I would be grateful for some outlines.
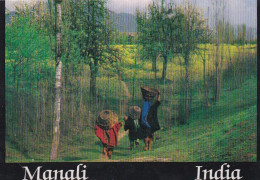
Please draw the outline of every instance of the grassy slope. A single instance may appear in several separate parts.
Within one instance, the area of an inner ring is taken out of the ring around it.
[[[143,152],[140,147],[132,153],[127,149],[124,156],[120,156],[122,149],[126,149],[126,145],[128,148],[128,142],[127,137],[124,138],[115,152],[113,159],[128,160],[133,160],[133,158],[137,158],[140,160],[154,160],[163,161],[161,160],[184,161],[256,161],[256,116],[257,112],[256,105],[256,79],[252,78],[244,83],[241,88],[226,92],[221,98],[219,102],[206,110],[204,109],[200,109],[192,113],[189,120],[190,124],[159,131],[157,136],[160,139],[155,141],[152,152]]]
[[[156,133],[156,139],[151,152],[142,152],[143,142],[141,142],[141,147],[131,152],[129,149],[129,143],[127,135],[120,141],[119,145],[115,150],[112,160],[129,161],[206,161],[256,161],[256,78],[253,77],[244,82],[238,89],[234,89],[228,85],[227,80],[220,99],[217,104],[212,104],[208,109],[200,108],[194,109],[191,115],[187,125],[171,127],[166,122],[171,119],[169,114],[172,109],[166,107],[172,107],[179,95],[171,96],[173,88],[178,88],[178,81],[181,75],[180,69],[184,68],[177,64],[177,59],[168,63],[167,77],[171,80],[165,84],[157,81],[158,88],[165,91],[166,100],[159,110],[159,117],[163,129]],[[59,150],[59,157],[58,161],[103,161],[100,157],[102,146],[99,141],[95,136],[92,128],[87,128],[80,132],[76,131],[74,127],[70,127],[70,133],[62,137]],[[132,84],[133,70],[136,68],[135,96],[138,97],[134,103],[140,105],[141,95],[139,87],[142,85],[151,85],[153,82],[153,73],[151,73],[151,61],[146,61],[144,66],[143,62],[138,61],[136,67],[134,65],[134,57],[136,50],[136,46],[130,45],[125,48],[126,57],[123,64],[124,75],[123,79],[129,87],[130,94],[132,94]],[[33,134],[27,134],[26,145],[28,148],[34,143],[38,143],[34,150],[28,149],[28,152],[20,152],[17,147],[8,140],[6,144],[7,152],[6,156],[7,162],[25,162],[48,161],[51,139],[38,139],[35,141]],[[105,76],[106,72],[101,69],[97,79],[99,91],[108,97],[110,108],[118,112],[118,91],[119,87],[117,77],[114,75],[110,77]],[[194,102],[197,107],[201,107],[200,100],[203,94],[199,93],[194,95]],[[159,60],[158,65],[159,70],[158,77],[161,77],[162,62]],[[194,69],[201,68],[201,61],[195,61]],[[201,72],[195,77],[198,81],[202,78],[201,70],[195,70]],[[173,86],[171,76],[176,80]],[[87,79],[87,89],[89,80]],[[130,101],[127,105],[131,105]],[[237,48],[233,47],[234,51]]]
[[[129,151],[129,143],[127,135],[121,140],[112,157],[112,160],[118,161],[178,161],[176,162],[191,161],[256,161],[256,88],[256,78],[252,78],[242,84],[240,88],[232,90],[226,90],[217,104],[212,105],[207,109],[202,108],[197,110],[192,113],[187,125],[165,128],[156,133],[156,139],[153,145],[152,151],[146,152],[142,150],[144,143],[140,142],[141,146],[133,151]],[[61,158],[57,161],[104,161],[101,157],[102,146],[98,139],[94,136],[93,129],[86,129],[77,139],[74,143],[66,145],[66,147],[62,146],[59,153]],[[45,158],[34,159],[26,157],[7,141],[8,162],[15,161],[16,158],[22,159],[27,162],[44,161],[49,161]],[[30,157],[39,156],[34,152]]]

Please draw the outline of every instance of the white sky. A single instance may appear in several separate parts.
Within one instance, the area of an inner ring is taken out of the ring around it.
[[[252,27],[257,27],[257,0],[224,0],[226,3],[226,18],[231,19],[229,20],[234,24],[245,24]],[[108,5],[110,9],[118,13],[124,13],[122,12],[128,13],[135,14],[135,9],[139,8],[140,9],[144,9],[148,4],[152,2],[152,0],[108,0]],[[196,6],[205,10],[203,15],[207,16],[207,8],[212,9],[213,5],[211,0],[188,0],[191,2],[196,5]],[[24,2],[43,1],[47,1],[45,0],[5,0],[6,7],[10,10],[14,10],[14,4]],[[185,0],[172,0],[177,3],[177,4],[185,2]]]

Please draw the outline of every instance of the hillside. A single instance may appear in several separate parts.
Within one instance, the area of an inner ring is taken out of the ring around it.
[[[136,32],[137,25],[136,24],[135,16],[131,14],[127,13],[118,13],[111,11],[110,12],[110,16],[114,24],[114,28],[120,32]]]
[[[135,16],[131,14],[127,13],[118,13],[111,11],[109,11],[110,15],[113,25],[114,29],[120,32],[125,32],[132,33],[136,32],[136,23]],[[15,16],[15,12],[14,11],[10,11],[6,8],[5,16],[5,20],[6,24],[10,24],[11,20],[11,17]]]
[[[127,135],[120,140],[117,148],[115,148],[111,161],[171,161],[176,162],[205,161],[256,161],[256,125],[257,121],[256,96],[257,89],[256,84],[256,77],[251,77],[242,84],[239,88],[232,90],[226,85],[225,92],[217,104],[211,105],[208,109],[200,108],[193,112],[189,119],[189,124],[180,126],[164,127],[156,133],[152,151],[146,152],[142,150],[144,143],[140,142],[140,147],[131,151],[129,149],[129,141]],[[65,146],[62,145],[65,139],[61,142],[61,148],[59,152],[59,157],[58,161],[106,161],[101,157],[102,145],[94,133],[92,128],[88,128],[73,137],[66,137],[76,139]],[[44,154],[40,153],[36,148],[34,152],[22,152],[7,138],[6,146],[7,150],[6,158],[7,162],[16,162],[18,158],[20,162],[27,162],[48,161],[48,151],[49,145],[41,143],[36,147],[46,149]],[[120,134],[124,132],[122,127]]]
[[[145,143],[141,142],[141,146],[133,151],[129,151],[129,141],[127,135],[120,141],[119,145],[115,150],[111,160],[120,161],[172,161],[176,162],[213,161],[221,161],[225,162],[240,161],[256,161],[256,126],[257,121],[256,117],[257,113],[256,104],[256,78],[251,78],[244,83],[239,89],[230,90],[226,89],[227,93],[223,96],[218,103],[207,109],[199,109],[191,114],[188,125],[165,128],[157,132],[152,151],[146,152],[142,150]],[[95,152],[95,155],[91,153],[90,155],[83,153],[85,148],[79,149],[80,153],[77,157],[82,161],[86,160],[90,157],[97,156],[101,151],[101,144],[97,141],[91,152]],[[103,161],[103,159],[95,159],[92,161]]]
[[[113,140],[119,142],[110,161],[124,161],[203,162],[230,162],[235,161],[256,162],[257,131],[256,127],[257,121],[257,42],[252,37],[254,29],[243,25],[232,27],[233,23],[226,22],[226,18],[221,18],[220,6],[216,5],[214,9],[216,16],[214,22],[202,17],[199,9],[188,2],[182,5],[172,6],[171,2],[156,3],[141,10],[138,18],[138,31],[136,31],[135,16],[124,12],[135,12],[127,10],[113,12],[105,9],[112,6],[104,1],[66,1],[62,3],[52,1],[37,3],[17,7],[18,14],[6,10],[5,43],[5,156],[6,162],[48,162],[52,160],[63,162],[89,162],[105,161],[102,152],[103,146],[93,131],[102,110],[113,110],[121,122],[129,113],[129,107],[134,106],[143,107],[145,99],[141,90],[143,86],[155,88],[160,92],[160,105],[157,114],[147,117],[152,128],[156,128],[158,122],[150,122],[153,117],[158,118],[160,129],[154,136],[154,142],[150,151],[143,151],[144,142],[131,152],[127,134],[122,127],[117,139],[111,137],[110,131],[98,131],[108,142],[109,146],[114,144]],[[108,148],[109,157],[111,155],[110,146]]]

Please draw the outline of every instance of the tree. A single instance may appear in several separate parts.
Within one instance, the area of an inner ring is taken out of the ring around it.
[[[54,132],[52,146],[50,158],[52,160],[56,160],[57,158],[59,144],[60,138],[60,128],[61,100],[61,85],[62,69],[61,54],[62,56],[61,47],[61,25],[62,21],[61,4],[62,0],[56,0],[56,16],[55,14],[56,20],[56,47],[55,58],[56,64],[55,77],[56,81],[55,86],[55,108],[54,113],[55,117],[54,128]]]
[[[189,70],[191,61],[191,57],[193,53],[197,53],[199,49],[198,44],[206,41],[206,32],[205,19],[202,18],[198,10],[194,7],[191,4],[187,3],[184,8],[177,8],[176,11],[178,12],[179,22],[179,26],[178,30],[179,42],[181,46],[181,56],[183,57],[184,61],[185,68],[184,89],[184,98],[183,113],[184,113],[181,117],[181,123],[185,123],[189,116],[191,103],[192,99],[192,95],[190,81],[190,74]]]
[[[28,14],[24,15],[19,14],[17,18],[12,22],[12,24],[6,27],[6,41],[7,57],[10,61],[12,66],[12,79],[12,83],[15,87],[16,91],[18,90],[19,82],[17,78],[25,77],[33,82],[32,78],[36,76],[30,76],[30,74],[35,74],[35,68],[25,69],[28,67],[32,66],[36,63],[43,62],[48,55],[49,51],[49,45],[46,37],[42,36],[42,31],[37,30],[35,25],[30,23],[30,19]]]
[[[176,36],[176,32],[177,26],[176,21],[178,16],[174,10],[174,5],[171,3],[166,4],[164,0],[161,0],[161,5],[157,2],[153,1],[153,2],[148,8],[148,12],[141,14],[139,11],[137,14],[137,22],[139,34],[139,41],[143,47],[144,51],[147,53],[148,57],[152,59],[153,65],[153,70],[155,73],[155,79],[157,70],[156,66],[157,58],[160,54],[163,58],[163,64],[162,79],[165,80],[166,78],[167,67],[168,59],[170,54],[178,53],[177,49],[178,45],[176,42],[177,37]]]
[[[16,13],[16,15],[12,18],[12,22],[6,27],[5,42],[6,47],[5,70],[6,96],[6,113],[7,117],[6,132],[8,137],[23,151],[28,151],[34,148],[38,145],[35,142],[34,146],[26,146],[24,142],[30,137],[34,138],[38,137],[42,138],[46,137],[41,133],[44,127],[38,112],[40,109],[39,105],[41,100],[40,98],[41,94],[42,86],[40,82],[51,80],[51,78],[44,76],[53,72],[53,68],[46,68],[50,57],[50,45],[47,36],[44,35],[43,30],[37,28],[34,17],[30,13],[30,9],[20,9],[21,11]],[[30,116],[24,115],[30,113]],[[45,104],[41,105],[45,107]]]
[[[109,45],[111,32],[111,28],[109,22],[109,14],[107,8],[105,7],[106,1],[104,0],[82,0],[76,1],[70,0],[69,5],[71,8],[71,16],[67,18],[69,18],[69,24],[68,33],[74,41],[75,46],[73,46],[71,50],[79,53],[79,58],[82,59],[85,64],[89,65],[90,71],[90,94],[95,97],[96,95],[96,79],[98,71],[98,67],[103,60],[105,55],[105,51],[107,50]]]
[[[206,75],[206,51],[208,50],[207,48],[207,44],[206,42],[209,42],[211,38],[211,36],[212,30],[210,33],[208,26],[208,20],[207,23],[207,27],[205,32],[206,34],[205,39],[202,39],[204,42],[201,43],[204,43],[204,48],[201,49],[201,56],[203,64],[203,80],[204,96],[204,102],[203,102],[205,107],[209,107],[210,106],[209,99],[209,94],[208,81]],[[208,9],[208,15],[209,13],[209,7]],[[208,56],[208,61],[209,59],[209,54]]]
[[[156,20],[155,22],[159,24],[159,41],[161,45],[160,52],[163,58],[163,63],[162,80],[166,80],[166,76],[168,59],[170,52],[174,53],[174,45],[178,44],[176,42],[175,44],[176,37],[173,36],[174,32],[175,31],[177,27],[174,21],[177,17],[173,10],[173,4],[171,3],[165,4],[165,0],[161,0],[161,8],[157,3],[156,16]]]
[[[223,74],[224,56],[224,45],[225,39],[224,41],[225,35],[225,13],[226,3],[224,0],[222,1],[215,1],[215,40],[214,38],[216,50],[215,51],[215,60],[214,58],[215,64],[215,79],[214,96],[214,100],[217,101],[218,101],[220,97],[223,78]],[[222,15],[221,17],[221,13],[222,11]],[[222,20],[221,18],[222,16]]]
[[[159,38],[159,32],[158,25],[155,21],[154,23],[155,17],[155,5],[154,3],[148,7],[150,15],[150,19],[148,19],[148,14],[144,13],[140,13],[140,11],[137,11],[136,20],[137,18],[137,26],[138,40],[138,44],[142,46],[142,58],[152,59],[152,70],[154,71],[155,79],[154,77],[155,81],[157,77],[156,72],[157,74],[157,56],[158,58],[160,52],[159,47],[160,49]]]

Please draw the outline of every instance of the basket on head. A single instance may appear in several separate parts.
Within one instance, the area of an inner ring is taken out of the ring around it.
[[[138,106],[131,106],[129,109],[129,117],[131,117],[133,119],[139,119],[141,115],[141,108]]]
[[[149,88],[151,87],[143,86],[145,87],[141,87],[141,90],[143,98],[147,101],[151,100],[155,97],[158,92],[158,90],[154,88]]]
[[[116,113],[114,111],[110,110],[104,110],[100,112],[96,121],[96,124],[101,128],[105,130],[107,130],[113,127],[118,121],[118,117]]]

